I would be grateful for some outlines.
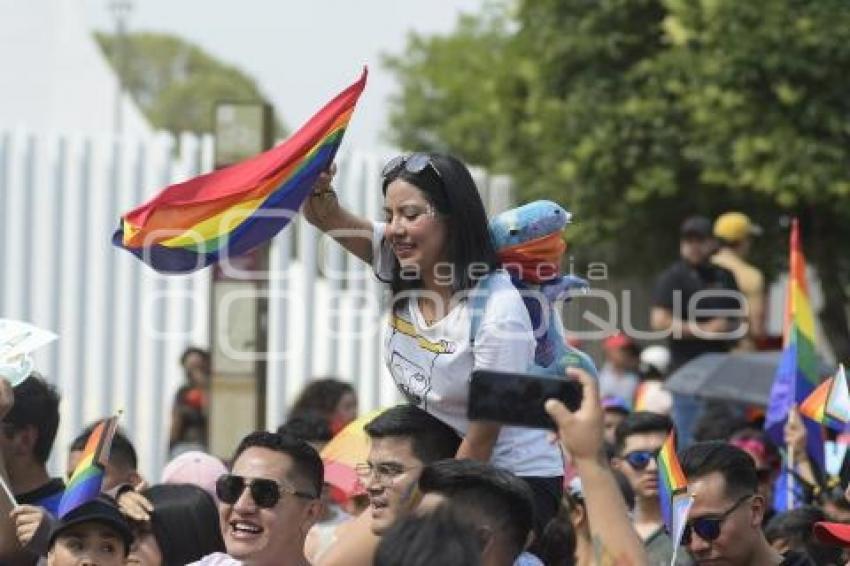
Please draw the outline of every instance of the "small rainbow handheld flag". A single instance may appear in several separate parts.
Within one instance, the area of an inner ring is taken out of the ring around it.
[[[58,515],[60,519],[70,512],[87,502],[96,498],[101,491],[105,467],[108,461],[113,437],[117,428],[118,416],[116,415],[102,421],[94,428],[85,445],[82,458],[69,479],[59,505]]]
[[[113,244],[129,251],[158,271],[166,273],[185,273],[199,269],[228,257],[236,257],[268,241],[287,225],[297,212],[321,172],[332,163],[366,81],[367,73],[365,68],[360,79],[335,97],[286,141],[268,151],[231,166],[167,187],[149,201],[122,216],[119,229],[113,234]]]
[[[850,394],[843,365],[841,365],[837,374],[821,383],[801,404],[799,408],[799,413],[830,428],[843,432],[850,419]]]
[[[659,479],[659,496],[663,520],[673,542],[673,557],[670,564],[675,564],[676,556],[686,524],[688,515],[694,499],[688,494],[687,481],[678,459],[676,448],[675,432],[671,431],[664,443],[658,455],[657,460]]]

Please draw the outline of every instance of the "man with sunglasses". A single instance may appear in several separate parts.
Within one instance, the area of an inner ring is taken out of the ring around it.
[[[791,551],[783,555],[770,546],[761,528],[766,502],[757,492],[758,480],[753,459],[744,451],[725,442],[715,441],[694,444],[680,455],[680,461],[694,500],[681,542],[690,552],[697,564],[723,564],[733,566],[760,566],[764,565],[805,566],[812,564],[805,556]]]
[[[305,566],[309,565],[303,551],[306,534],[319,518],[321,511],[320,497],[323,481],[323,464],[317,452],[305,442],[285,434],[254,432],[243,439],[234,455],[231,471],[219,478],[216,484],[222,533],[228,555],[213,554],[195,563],[199,566]]]
[[[611,464],[627,478],[635,495],[635,503],[633,517],[633,525],[643,542],[651,564],[670,564],[672,557],[672,542],[665,529],[660,508],[658,485],[658,469],[656,463],[656,457],[669,433],[673,428],[673,424],[669,417],[655,413],[638,411],[630,414],[617,426],[615,433],[615,455]],[[677,564],[684,565],[693,563],[685,551],[677,554]]]

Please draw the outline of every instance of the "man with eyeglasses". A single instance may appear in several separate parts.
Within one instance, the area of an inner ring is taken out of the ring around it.
[[[366,425],[365,430],[370,439],[370,451],[367,461],[358,465],[356,470],[368,494],[370,505],[362,514],[351,522],[338,527],[336,543],[316,561],[319,566],[370,566],[381,536],[396,522],[411,513],[418,503],[417,484],[424,466],[438,460],[455,457],[461,439],[452,428],[418,407],[404,404],[386,410]]]
[[[673,552],[671,539],[665,530],[660,507],[656,457],[669,433],[673,428],[673,424],[669,417],[649,412],[634,412],[627,416],[617,427],[615,433],[615,455],[611,464],[627,478],[635,495],[635,504],[632,524],[643,542],[651,564],[670,564]],[[678,552],[676,565],[685,565],[693,563],[686,552]]]
[[[222,534],[228,555],[217,554],[209,555],[195,564],[199,566],[304,566],[309,565],[303,551],[306,534],[318,519],[321,511],[320,496],[323,480],[323,464],[317,452],[305,442],[285,434],[254,432],[243,439],[234,455],[231,471],[218,479],[216,485]]]
[[[680,461],[694,499],[687,521],[681,544],[689,550],[697,564],[724,564],[732,566],[761,566],[765,565],[806,566],[814,564],[805,556],[792,551],[783,555],[770,546],[761,528],[762,520],[766,507],[763,497],[757,493],[758,480],[753,459],[744,451],[724,441],[695,443],[680,455]]]

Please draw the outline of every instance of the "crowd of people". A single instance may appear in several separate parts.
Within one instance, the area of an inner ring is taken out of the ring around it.
[[[525,301],[490,243],[484,207],[467,168],[451,155],[417,153],[392,160],[382,172],[385,218],[380,223],[359,218],[341,206],[332,187],[333,169],[321,175],[302,211],[308,220],[368,264],[394,294],[383,339],[386,364],[405,402],[381,411],[364,425],[369,454],[354,467],[358,488],[343,491],[326,473],[321,449],[358,417],[357,393],[349,384],[330,378],[310,382],[278,430],[248,433],[224,462],[206,453],[210,362],[207,352],[191,347],[181,359],[188,381],[175,396],[169,449],[172,458],[152,486],[141,477],[132,438],[116,433],[104,471],[102,493],[63,515],[58,512],[66,482],[49,474],[47,466],[60,420],[60,393],[36,372],[14,389],[0,378],[0,472],[14,499],[0,518],[0,564],[267,566],[461,566],[659,564],[676,564],[784,565],[845,564],[850,546],[850,500],[841,488],[850,481],[850,462],[834,478],[806,456],[806,429],[793,411],[785,428],[785,445],[797,447],[792,465],[762,432],[761,416],[745,407],[711,404],[668,393],[662,386],[668,374],[703,352],[755,347],[764,327],[752,324],[735,340],[728,336],[763,306],[747,308],[763,283],[742,258],[757,228],[744,215],[687,219],[681,229],[681,259],[659,277],[653,296],[652,326],[674,330],[665,346],[640,344],[619,333],[604,341],[605,360],[597,376],[586,368],[568,367],[563,377],[581,384],[581,404],[571,408],[553,398],[544,402],[553,431],[468,419],[469,374],[475,369],[527,373],[539,347]],[[693,501],[680,542],[665,528],[659,496],[658,453],[673,430],[679,436],[679,456]],[[784,509],[774,483],[789,466],[807,504]],[[490,277],[486,307],[473,337],[468,295],[485,275]],[[77,467],[93,429],[90,425],[67,447],[68,476]],[[552,250],[526,246],[512,257],[526,268],[554,258]],[[705,289],[746,292],[712,296],[696,310],[678,308]]]

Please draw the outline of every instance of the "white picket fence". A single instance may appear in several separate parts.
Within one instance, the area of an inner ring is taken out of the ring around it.
[[[178,154],[173,139],[165,134],[151,141],[34,133],[18,130],[0,134],[0,317],[25,320],[57,332],[61,338],[36,356],[37,367],[62,392],[61,425],[50,464],[53,473],[64,470],[68,444],[86,423],[123,408],[122,423],[138,449],[142,473],[155,481],[165,461],[171,401],[183,378],[178,359],[187,344],[209,347],[210,269],[183,276],[161,276],[110,242],[120,214],[143,202],[162,187],[212,168],[212,139],[181,135]],[[314,376],[333,375],[355,384],[363,411],[395,402],[397,394],[380,358],[381,286],[367,269],[300,219],[275,239],[271,251],[268,339],[273,356],[267,371],[267,427],[276,427],[304,383]],[[369,218],[380,216],[379,171],[385,156],[351,151],[340,154],[336,186],[344,205]],[[490,212],[506,208],[512,199],[508,181],[475,173]],[[324,278],[319,272],[346,271],[346,277]]]

